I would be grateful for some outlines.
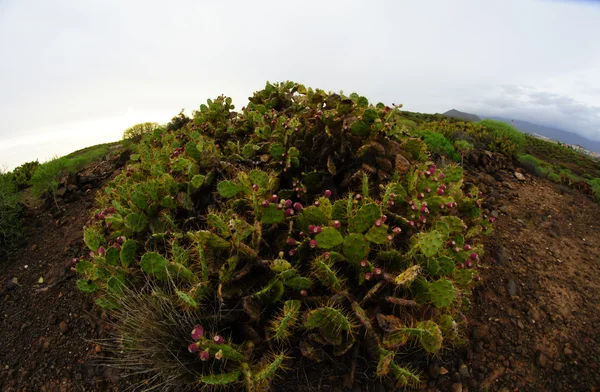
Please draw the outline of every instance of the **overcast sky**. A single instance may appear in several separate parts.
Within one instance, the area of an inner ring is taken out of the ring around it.
[[[0,0],[0,163],[10,168],[38,157],[42,161],[92,144],[118,140],[126,127],[142,121],[166,122],[182,108],[192,111],[207,99],[226,93],[240,108],[253,91],[263,88],[265,81],[291,80],[332,91],[357,92],[374,101],[402,103],[407,111],[443,112],[452,108],[481,114],[505,116],[547,124],[573,131],[600,141],[600,3],[591,1],[477,0],[399,1],[305,0],[301,1],[101,0]]]

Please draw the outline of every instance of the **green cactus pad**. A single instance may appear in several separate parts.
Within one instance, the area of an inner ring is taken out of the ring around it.
[[[156,276],[160,278],[164,278],[165,274],[165,269],[169,264],[168,260],[161,255],[155,252],[148,252],[142,257],[140,265],[142,270],[146,273],[152,275]]]
[[[408,343],[410,336],[400,331],[397,332],[385,334],[382,343],[387,349],[394,350],[398,349],[404,346]]]
[[[104,236],[96,229],[93,227],[88,227],[84,229],[84,241],[85,243],[91,251],[96,252],[97,250],[102,244],[105,240]]]
[[[445,176],[445,181],[450,183],[454,183],[461,182],[463,177],[463,169],[459,166],[448,166],[442,170]]]
[[[204,375],[200,376],[199,380],[201,384],[210,385],[215,385],[217,386],[222,385],[226,385],[231,384],[237,382],[242,375],[242,372],[239,370],[235,370],[230,372],[224,373],[216,373]]]
[[[80,274],[85,274],[91,271],[94,265],[90,262],[85,260],[82,260],[77,263],[76,267],[76,272]]]
[[[309,311],[307,314],[304,325],[306,329],[311,329],[329,326],[332,326],[335,330],[348,332],[349,334],[352,330],[352,323],[342,312],[335,308],[331,307],[322,307]]]
[[[347,260],[356,265],[362,260],[366,258],[370,251],[370,246],[368,242],[363,235],[357,234],[349,234],[344,241],[343,249],[343,253]]]
[[[209,213],[207,217],[207,223],[210,227],[212,229],[216,232],[216,234],[223,238],[230,238],[230,233],[228,225],[221,219],[221,217],[213,213]]]
[[[83,279],[79,279],[81,280],[77,280],[77,286],[80,291],[87,293],[92,293],[98,289],[98,285],[91,280]]]
[[[330,249],[335,247],[344,243],[344,238],[337,229],[330,227],[323,227],[321,233],[315,236],[315,240],[317,241],[319,248],[324,249]]]
[[[275,303],[280,299],[284,292],[284,286],[282,282],[278,279],[273,279],[269,284],[255,294],[255,297],[262,301],[263,303],[268,304]]]
[[[270,268],[273,272],[278,273],[280,273],[291,269],[293,267],[292,266],[287,260],[283,259],[276,259],[270,264]]]
[[[363,205],[357,212],[356,215],[350,218],[350,230],[355,233],[363,233],[369,229],[373,225],[376,220],[380,218],[382,214],[379,206],[373,203]]]
[[[440,308],[446,307],[450,305],[454,299],[455,295],[455,290],[454,286],[450,280],[444,279],[440,279],[436,281],[428,284],[427,287],[429,298],[435,307]]]
[[[427,233],[419,233],[417,238],[417,243],[419,248],[423,254],[427,257],[434,257],[444,246],[444,237],[439,231],[433,230]]]
[[[369,229],[369,231],[365,234],[365,238],[369,241],[376,244],[380,245],[391,242],[387,240],[388,231],[389,227],[384,224],[379,227],[373,226]]]
[[[391,369],[391,374],[396,382],[396,385],[400,387],[412,386],[416,387],[420,383],[420,379],[418,375],[408,369],[399,366],[393,361],[390,367]]]
[[[185,147],[185,151],[187,155],[193,159],[198,160],[201,158],[201,153],[194,142],[188,142]]]
[[[421,266],[415,265],[408,268],[403,272],[395,278],[395,284],[399,286],[409,286],[419,275],[421,271]]]
[[[303,231],[307,232],[309,225],[316,225],[323,226],[327,225],[327,219],[317,207],[313,206],[308,207],[303,209],[301,214],[299,216],[298,222],[299,228]]]
[[[105,254],[106,262],[110,265],[116,266],[119,265],[119,252],[116,248],[112,247],[111,247],[106,250],[106,256]]]
[[[146,229],[148,223],[148,219],[143,214],[139,213],[129,213],[125,218],[125,226],[134,232],[141,232]]]
[[[195,280],[194,274],[186,267],[178,263],[172,262],[167,267],[167,271],[171,278],[181,281],[187,282],[191,282]]]
[[[123,267],[127,267],[133,264],[135,260],[135,256],[138,248],[137,242],[134,240],[128,239],[122,245],[120,253],[120,257],[121,263]]]
[[[335,201],[332,207],[332,219],[334,220],[338,220],[342,223],[347,223],[347,205],[346,200],[342,199]]]
[[[256,372],[254,376],[254,380],[258,382],[269,380],[273,378],[278,370],[282,368],[284,360],[287,358],[285,354],[281,353],[274,356],[272,360],[266,365]]]
[[[176,293],[179,299],[188,307],[193,309],[197,309],[198,308],[198,304],[191,296],[186,293],[176,289]]]
[[[341,292],[344,288],[344,279],[339,276],[339,272],[333,269],[330,261],[320,256],[313,261],[312,266],[312,273],[314,277],[318,280],[325,286],[329,288],[335,292]]]
[[[218,183],[217,188],[217,190],[220,196],[224,198],[231,198],[233,197],[242,191],[242,188],[234,182],[229,180],[225,180]]]
[[[309,342],[305,339],[300,341],[299,347],[301,352],[303,356],[314,361],[318,363],[325,359],[325,352],[321,348],[317,347]]]
[[[205,184],[206,177],[204,175],[198,174],[192,177],[191,183],[192,187],[197,188],[195,189],[199,188]]]
[[[457,233],[461,233],[463,229],[464,222],[459,218],[455,216],[444,216],[440,218],[440,221],[445,223],[449,226],[450,234]]]
[[[452,275],[452,276],[454,280],[457,284],[459,286],[467,286],[472,283],[474,277],[476,273],[475,271],[468,269],[455,269]]]
[[[252,170],[249,174],[249,178],[253,185],[258,185],[259,189],[259,192],[263,192],[268,189],[269,181],[269,176],[266,172],[259,170]]]
[[[291,334],[291,330],[295,325],[298,320],[300,312],[301,302],[297,300],[287,300],[284,304],[281,314],[271,322],[271,327],[273,338],[279,341],[287,339]]]
[[[281,144],[276,142],[272,144],[269,150],[269,152],[274,159],[277,160],[282,160],[285,153],[285,147]]]
[[[192,233],[187,233],[199,243],[204,244],[209,247],[215,249],[226,249],[230,247],[230,242],[220,237],[216,234],[206,230],[203,230]]]
[[[445,256],[441,256],[437,260],[439,267],[439,274],[442,275],[448,276],[452,274],[455,268],[455,266],[454,261],[450,258]]]
[[[442,333],[440,328],[432,319],[427,321],[417,323],[417,327],[426,331],[419,336],[419,341],[425,350],[430,353],[436,353],[441,348],[443,340]]]
[[[312,285],[312,280],[308,278],[299,276],[297,276],[287,280],[283,283],[287,286],[297,290],[305,290],[309,289]]]
[[[285,213],[283,209],[278,209],[276,205],[272,203],[266,208],[261,207],[261,216],[260,221],[265,224],[273,224],[282,223],[285,219]]]

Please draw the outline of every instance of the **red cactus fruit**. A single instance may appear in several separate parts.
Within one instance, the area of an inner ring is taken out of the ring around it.
[[[372,279],[372,273],[368,272],[364,274],[364,279],[368,281]]]
[[[341,227],[341,222],[339,220],[335,220],[333,223],[333,227],[336,229],[340,229]]]
[[[445,190],[444,189],[440,187],[441,188],[438,188],[437,193],[440,197],[441,196],[445,194]]]
[[[294,210],[293,210],[290,208],[288,208],[287,210],[286,208],[285,215],[289,217],[289,216],[293,216],[294,214]]]
[[[317,241],[313,239],[313,241],[312,239],[309,243],[309,246],[312,248],[316,248],[318,246]]]
[[[314,234],[319,234],[323,231],[322,230],[321,226],[315,226],[314,229]]]
[[[445,177],[446,176],[442,173],[439,173],[438,178],[440,180],[444,179]]]
[[[223,344],[224,340],[224,338],[220,335],[215,335],[213,338],[213,342],[218,345]]]
[[[331,197],[332,193],[331,190],[325,190],[324,195],[327,198]]]
[[[325,259],[329,259],[331,256],[332,255],[328,252],[324,252],[323,255],[323,256]]]
[[[188,350],[190,353],[194,353],[198,351],[198,347],[196,343],[192,343],[188,346]]]
[[[287,208],[291,208],[293,203],[292,202],[292,201],[288,199],[289,200],[285,200],[285,207]]]
[[[395,204],[393,200],[389,200],[388,202],[388,206],[393,206]]]
[[[295,246],[297,245],[297,241],[293,238],[291,238],[291,237],[287,239],[287,244],[290,246]]]
[[[477,253],[472,253],[470,256],[471,259],[473,260],[477,260],[478,256]]]
[[[288,251],[289,256],[293,257],[296,253],[296,249],[291,249],[290,251],[289,249],[289,253]]]
[[[252,188],[254,191],[258,191],[259,190],[259,186],[257,184],[253,184],[252,187]]]
[[[471,250],[472,249],[470,245],[469,244],[465,244],[464,246],[464,250],[467,251]]]
[[[426,193],[430,193],[431,192],[431,188],[430,187],[426,187],[425,190]]]
[[[394,234],[399,235],[401,232],[402,231],[400,227],[394,227],[393,230]]]
[[[308,228],[309,234],[313,234],[315,229],[315,225],[309,225]]]
[[[381,276],[383,274],[383,270],[380,268],[376,268],[373,270],[373,274],[377,276]]]
[[[317,200],[314,202],[314,206],[319,207],[321,204],[319,200]]]
[[[296,201],[293,206],[295,210],[299,211],[303,209],[303,207],[301,203],[297,202]]]
[[[424,192],[423,194],[422,192],[418,194],[417,197],[420,201],[422,199],[425,197]]]
[[[196,340],[200,340],[203,337],[204,333],[204,329],[202,325],[196,325],[193,329],[191,333],[192,339],[198,341]]]
[[[268,200],[264,200],[261,205],[266,208],[269,207],[269,203],[270,204]]]
[[[274,194],[272,194],[270,198],[270,201],[274,203],[277,203],[279,199],[278,195]]]
[[[411,221],[408,221],[408,224],[413,227],[415,226],[415,222],[413,220],[409,220]]]
[[[387,235],[386,238],[388,241],[392,241],[393,240],[393,236],[390,234],[391,235]]]
[[[101,256],[105,254],[105,248],[101,247],[97,249],[97,253]]]
[[[381,227],[383,223],[381,219],[379,219],[374,222],[375,227]]]
[[[426,223],[426,217],[424,216],[420,216],[419,219],[420,222],[422,223]]]
[[[201,361],[206,361],[210,358],[210,354],[208,350],[207,350],[200,352],[199,356]]]
[[[362,268],[366,268],[368,265],[369,264],[367,260],[361,260],[360,265]]]
[[[385,223],[387,219],[387,216],[386,215],[382,215],[380,219]]]

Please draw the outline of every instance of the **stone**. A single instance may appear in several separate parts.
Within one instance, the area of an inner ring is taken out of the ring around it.
[[[65,187],[60,187],[55,193],[55,195],[59,197],[63,197],[66,193],[67,192],[67,188]]]
[[[462,381],[465,381],[470,378],[470,373],[468,368],[466,364],[461,364],[459,367],[459,373]]]
[[[517,178],[517,180],[521,181],[525,181],[526,179],[526,178],[522,173],[516,172],[514,174],[515,178]]]
[[[452,386],[452,392],[462,392],[463,390],[463,388],[462,383],[453,383]]]
[[[547,367],[548,363],[548,359],[546,355],[542,352],[538,352],[537,356],[536,357],[536,361],[539,366],[543,368]]]
[[[69,327],[68,323],[66,321],[62,321],[59,325],[60,332],[61,334],[65,334],[68,331]]]
[[[507,283],[506,287],[507,291],[510,296],[515,296],[517,293],[517,286],[516,282],[512,279],[510,279]]]
[[[438,364],[433,363],[428,366],[427,371],[430,377],[433,378],[437,378],[440,374],[440,368]]]
[[[553,366],[553,370],[556,372],[560,372],[562,370],[563,364],[560,362],[555,362]]]

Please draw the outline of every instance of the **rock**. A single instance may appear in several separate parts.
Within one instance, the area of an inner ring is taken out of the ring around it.
[[[67,192],[67,188],[65,187],[60,187],[55,193],[55,195],[59,197],[63,197],[66,193]]]
[[[430,377],[433,378],[437,378],[440,374],[440,368],[438,364],[433,363],[428,366],[427,371]]]
[[[59,325],[60,332],[61,334],[65,334],[68,331],[69,327],[68,323],[66,321],[62,321]]]
[[[539,351],[536,357],[536,361],[539,366],[543,368],[545,368],[548,364],[548,359],[546,355],[543,352]]]
[[[556,372],[560,372],[562,370],[563,364],[560,362],[555,362],[553,366],[553,370]]]
[[[520,181],[524,181],[526,180],[525,176],[521,173],[517,172],[514,173],[515,178],[518,178],[516,179]]]
[[[457,382],[457,383],[461,381],[460,374],[458,372],[454,372],[453,374],[452,372],[451,379],[453,382]]]
[[[76,185],[67,185],[67,190],[70,192],[72,192],[78,189],[78,186]]]
[[[37,244],[33,244],[31,247],[31,251],[33,252],[37,250],[38,247]]]
[[[567,343],[565,346],[564,350],[564,354],[568,356],[570,356],[574,354],[574,353],[570,345],[570,344]]]
[[[452,386],[452,392],[462,392],[463,390],[463,388],[462,383],[453,383]]]
[[[516,295],[517,293],[517,286],[516,282],[512,279],[510,279],[507,283],[506,288],[508,293],[511,297]]]
[[[468,368],[466,364],[463,364],[459,366],[459,371],[460,377],[462,381],[465,381],[470,378],[470,373]]]
[[[5,286],[7,291],[11,291],[17,288],[18,286],[18,281],[16,277],[13,278],[13,279],[6,281],[6,282]]]

